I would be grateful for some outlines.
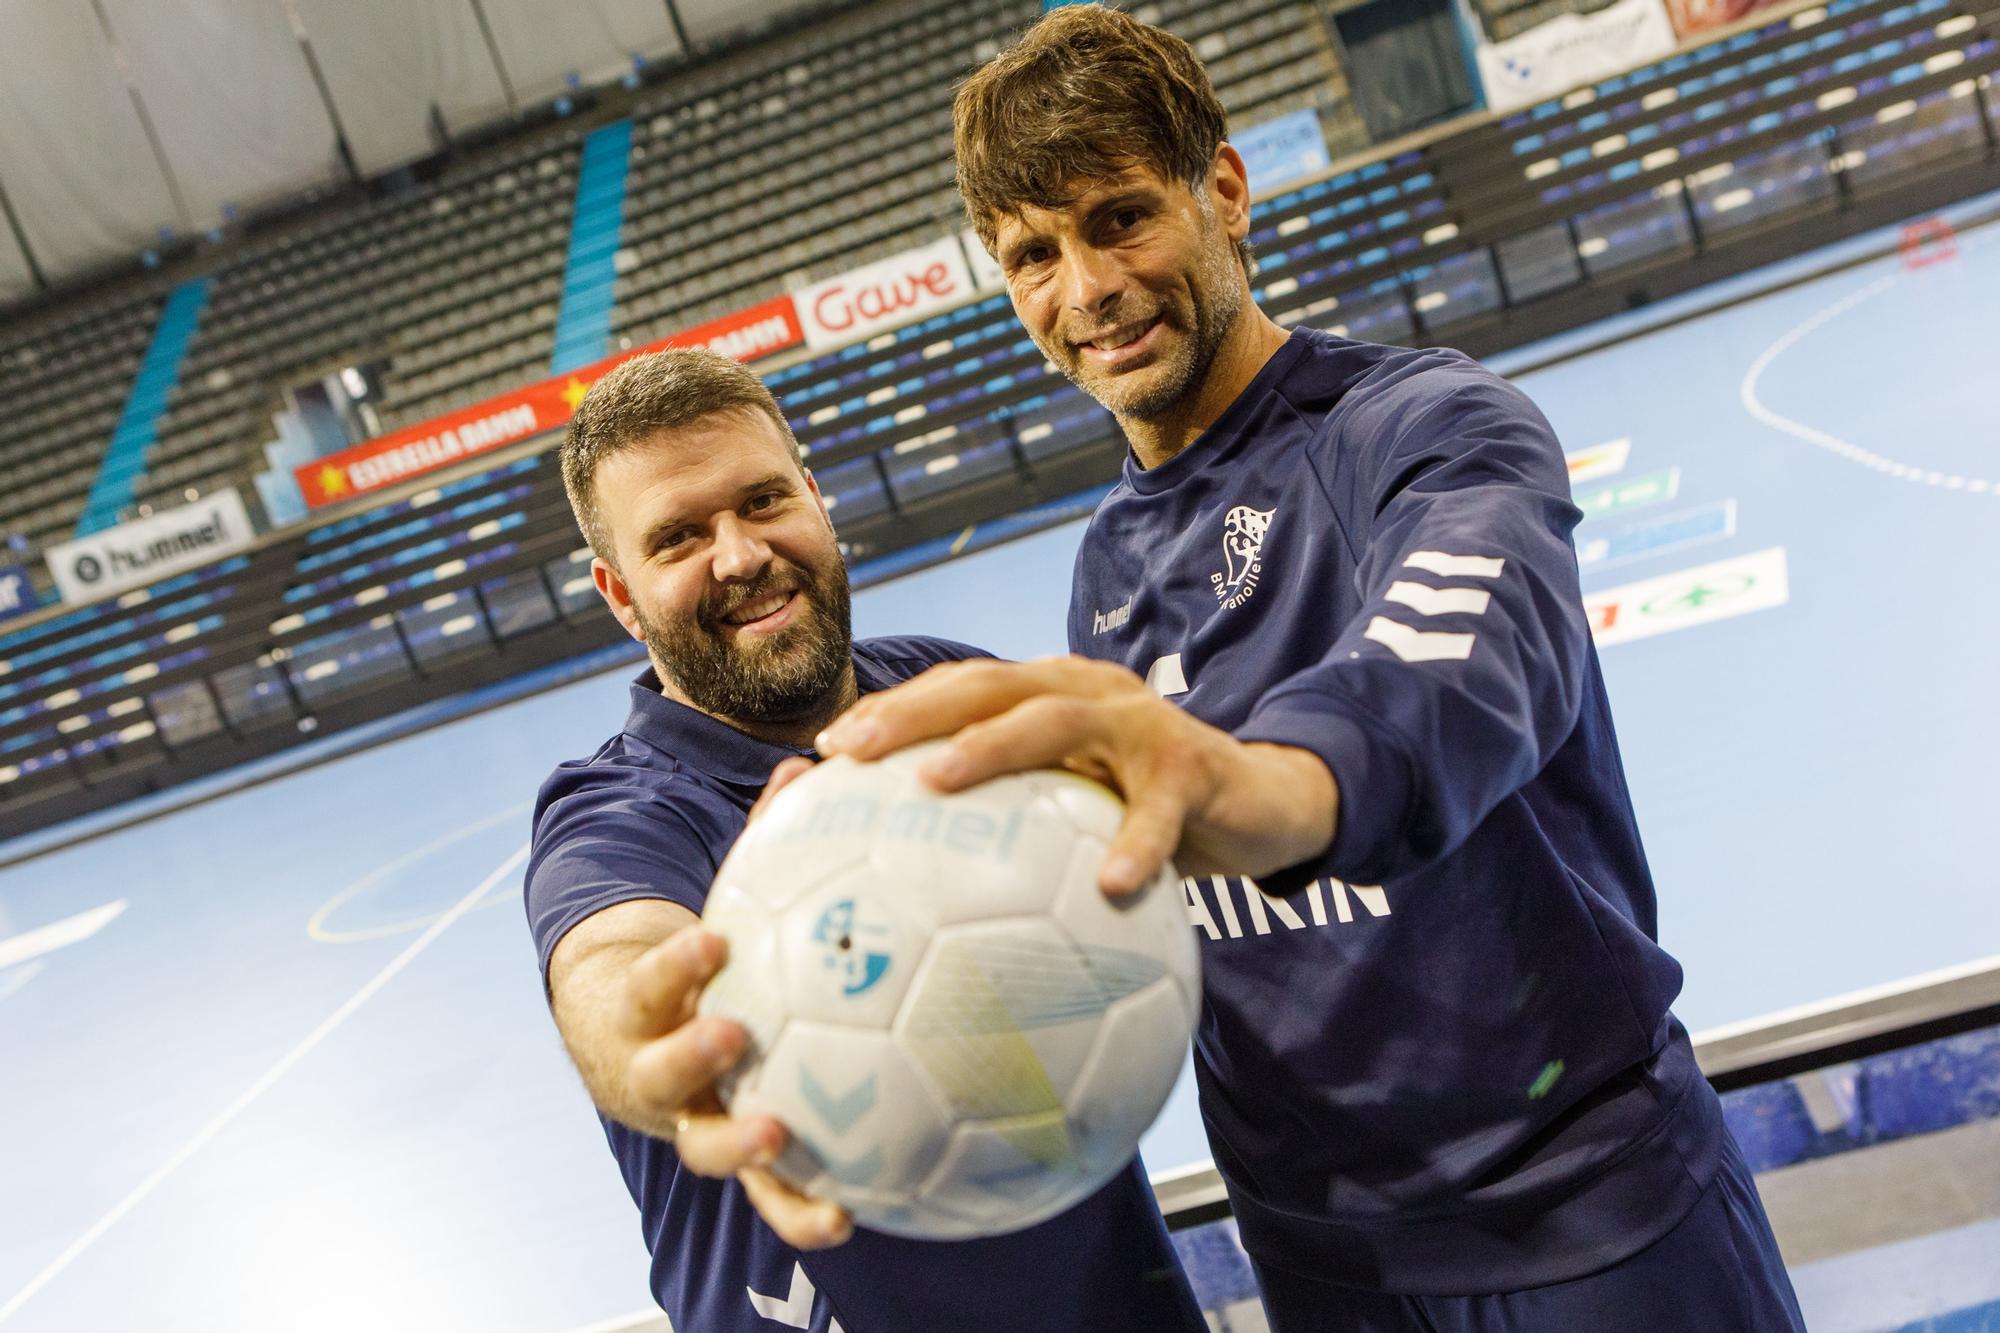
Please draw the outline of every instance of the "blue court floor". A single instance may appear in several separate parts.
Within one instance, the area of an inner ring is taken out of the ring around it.
[[[517,897],[528,801],[553,763],[592,750],[623,718],[622,674],[593,678],[11,865],[0,877],[0,1328],[63,1331],[467,1329],[553,1333],[645,1308],[644,1257],[633,1211],[547,1017]],[[1659,885],[1663,936],[1688,969],[1680,1013],[1695,1031],[2000,953],[2000,872],[1991,853],[2000,643],[2000,385],[1991,350],[2000,294],[2000,245],[1990,231],[1961,235],[1956,259],[1911,269],[1892,255],[1522,375],[1572,451],[1574,490],[1592,513],[1577,535],[1636,802]],[[856,596],[859,632],[935,632],[1017,656],[1060,651],[1073,525],[901,579]],[[1190,1097],[1178,1095],[1146,1146],[1156,1170],[1206,1158]]]

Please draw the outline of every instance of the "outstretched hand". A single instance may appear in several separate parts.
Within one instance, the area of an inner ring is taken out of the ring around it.
[[[959,790],[1004,773],[1059,766],[1108,783],[1127,802],[1124,821],[1100,873],[1100,887],[1109,894],[1130,893],[1149,881],[1169,859],[1185,874],[1263,874],[1322,853],[1333,841],[1339,800],[1331,773],[1316,754],[1289,746],[1241,743],[1156,696],[1136,674],[1113,664],[1066,656],[1019,663],[978,660],[943,664],[891,689],[866,696],[819,736],[821,754],[872,760],[920,740],[949,736],[952,742],[921,765],[923,779],[942,792]]]
[[[839,1244],[852,1234],[852,1221],[838,1205],[801,1194],[767,1169],[788,1142],[785,1128],[771,1116],[728,1114],[715,1093],[715,1080],[743,1058],[748,1033],[732,1019],[696,1013],[701,991],[725,964],[729,947],[723,937],[692,923],[638,957],[628,969],[618,1020],[621,1031],[633,1044],[624,1082],[628,1093],[648,1112],[647,1119],[665,1130],[684,1166],[702,1176],[738,1179],[755,1210],[782,1240],[801,1251]],[[777,791],[811,767],[804,759],[783,762],[750,815],[754,821]]]
[[[739,1024],[720,1017],[694,1015],[700,990],[727,959],[726,941],[698,926],[688,926],[637,959],[628,974],[620,1026],[637,1044],[627,1070],[628,1092],[671,1128],[668,1136],[683,1164],[698,1174],[718,1178],[736,1176],[757,1212],[786,1243],[801,1250],[841,1243],[851,1234],[851,1223],[839,1206],[804,1196],[767,1170],[788,1139],[783,1126],[769,1116],[732,1116],[724,1111],[714,1090],[714,1080],[741,1059],[747,1037]]]

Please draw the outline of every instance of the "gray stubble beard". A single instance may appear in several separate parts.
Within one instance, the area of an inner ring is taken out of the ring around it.
[[[1243,298],[1232,271],[1239,263],[1233,246],[1207,244],[1196,269],[1196,283],[1190,285],[1191,331],[1177,364],[1169,366],[1171,373],[1149,393],[1131,402],[1118,403],[1094,387],[1075,360],[1035,338],[1048,358],[1070,382],[1118,417],[1150,422],[1170,414],[1198,393],[1216,356],[1242,312]],[[1214,241],[1214,209],[1204,201],[1203,215],[1211,230],[1209,240]]]

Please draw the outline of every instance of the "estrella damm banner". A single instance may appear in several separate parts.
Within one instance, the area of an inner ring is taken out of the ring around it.
[[[801,344],[805,338],[791,296],[783,296],[636,348],[626,350],[582,368],[529,385],[459,411],[396,431],[294,468],[294,474],[308,507],[316,509],[386,489],[399,483],[535,437],[563,426],[596,380],[627,359],[666,348],[704,346],[745,363]]]

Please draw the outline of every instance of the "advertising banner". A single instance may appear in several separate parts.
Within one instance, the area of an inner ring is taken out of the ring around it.
[[[294,475],[309,508],[317,508],[387,488],[400,482],[533,437],[564,424],[574,407],[563,398],[563,379],[542,382],[416,426],[396,431],[294,468]]]
[[[1583,605],[1596,645],[1601,648],[1785,605],[1790,598],[1785,548],[1775,547],[1587,594]]]
[[[954,306],[977,290],[958,236],[948,237],[806,287],[793,294],[807,344],[816,351],[850,343],[924,314]]]
[[[800,345],[806,340],[791,297],[781,296],[617,355],[586,369],[595,378],[629,357],[672,347],[702,347],[747,363]]]
[[[1253,126],[1231,135],[1229,141],[1245,159],[1249,183],[1254,193],[1261,194],[1331,165],[1317,110],[1306,108]]]
[[[1784,0],[1666,0],[1674,29],[1684,39],[1726,27],[1747,18],[1756,11],[1776,6]]]
[[[248,545],[256,534],[240,493],[232,487],[197,501],[46,549],[44,559],[63,600],[73,603],[86,602],[201,565]]]
[[[703,346],[746,363],[800,344],[805,339],[791,297],[779,297],[741,311],[446,415],[390,433],[296,467],[293,473],[309,508],[317,508],[381,490],[441,468],[530,439],[563,426],[596,380],[627,359],[665,348]]]
[[[1592,15],[1565,14],[1504,42],[1483,44],[1477,51],[1477,64],[1490,108],[1502,112],[1550,98],[1672,51],[1676,39],[1663,0],[1618,0]]]

